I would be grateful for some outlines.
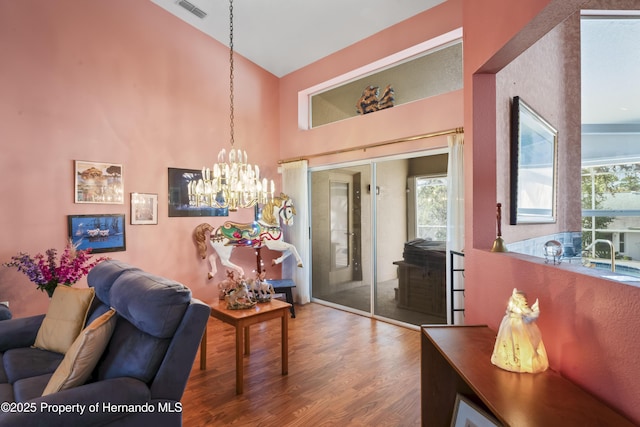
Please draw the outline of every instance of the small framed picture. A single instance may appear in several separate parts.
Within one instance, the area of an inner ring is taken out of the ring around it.
[[[124,204],[123,170],[122,165],[109,163],[85,161],[75,161],[75,203]]]
[[[138,193],[131,193],[131,212],[130,216],[132,225],[153,225],[158,224],[158,194]]]
[[[451,427],[499,427],[502,425],[499,422],[461,394],[457,394],[451,423]]]
[[[68,215],[68,234],[73,243],[78,249],[85,250],[91,248],[93,253],[126,251],[125,225],[125,214],[97,214],[95,215]]]

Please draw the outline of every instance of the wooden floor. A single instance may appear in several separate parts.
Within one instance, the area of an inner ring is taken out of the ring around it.
[[[182,400],[184,427],[213,426],[420,426],[420,332],[312,303],[296,307],[296,319],[289,319],[289,375],[281,376],[279,319],[268,321],[251,327],[251,354],[245,357],[244,395],[235,395],[234,328],[211,317],[208,326],[207,371],[200,371],[198,355]]]

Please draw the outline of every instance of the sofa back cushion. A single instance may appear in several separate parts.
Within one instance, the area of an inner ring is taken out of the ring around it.
[[[90,286],[94,288],[96,292],[96,297],[106,305],[110,307],[109,294],[112,286],[120,275],[126,271],[141,271],[140,269],[117,260],[107,260],[101,262],[91,269],[87,276],[87,280]]]
[[[99,380],[126,376],[136,378],[148,383],[153,379],[163,359],[170,342],[178,327],[191,300],[191,291],[180,283],[144,272],[138,269],[126,269],[117,275],[113,283],[103,280],[90,280],[98,278],[97,273],[89,278],[89,285],[96,287],[96,294],[106,306],[107,302],[116,310],[118,318],[111,339],[97,368],[97,376]],[[113,273],[113,269],[108,265],[113,261],[104,261],[93,268],[92,273],[104,264],[108,273]]]

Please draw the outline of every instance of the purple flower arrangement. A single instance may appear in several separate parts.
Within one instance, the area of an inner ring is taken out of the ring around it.
[[[1,265],[9,267],[17,267],[18,271],[22,272],[28,277],[30,281],[36,284],[38,289],[42,291],[46,291],[49,296],[52,296],[53,292],[58,284],[71,286],[87,274],[96,265],[108,257],[101,257],[92,261],[91,248],[84,250],[79,250],[70,242],[68,242],[58,262],[57,257],[57,250],[53,248],[46,250],[45,255],[39,253],[32,257],[26,253],[20,252],[17,256],[13,256],[10,261]]]

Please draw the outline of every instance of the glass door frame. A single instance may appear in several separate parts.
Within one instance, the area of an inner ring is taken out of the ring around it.
[[[372,238],[371,248],[362,248],[362,257],[370,256],[370,270],[371,284],[370,311],[366,312],[313,297],[313,277],[310,273],[310,300],[331,307],[351,312],[408,328],[419,330],[420,326],[407,323],[375,314],[375,306],[377,295],[377,231],[377,199],[373,196],[369,207],[371,220],[369,227]],[[358,166],[370,166],[370,175],[371,188],[374,189],[378,187],[376,168],[377,163],[393,160],[409,159],[450,153],[448,147],[442,147],[413,152],[399,154],[334,164],[313,166],[308,168],[308,191],[311,195],[312,172],[326,171]],[[308,208],[310,229],[312,229],[313,216],[311,196],[309,199],[309,204]],[[449,296],[450,280],[447,274],[446,289],[447,307],[450,306]],[[312,246],[313,240],[312,232],[309,244],[310,260],[314,259]]]

